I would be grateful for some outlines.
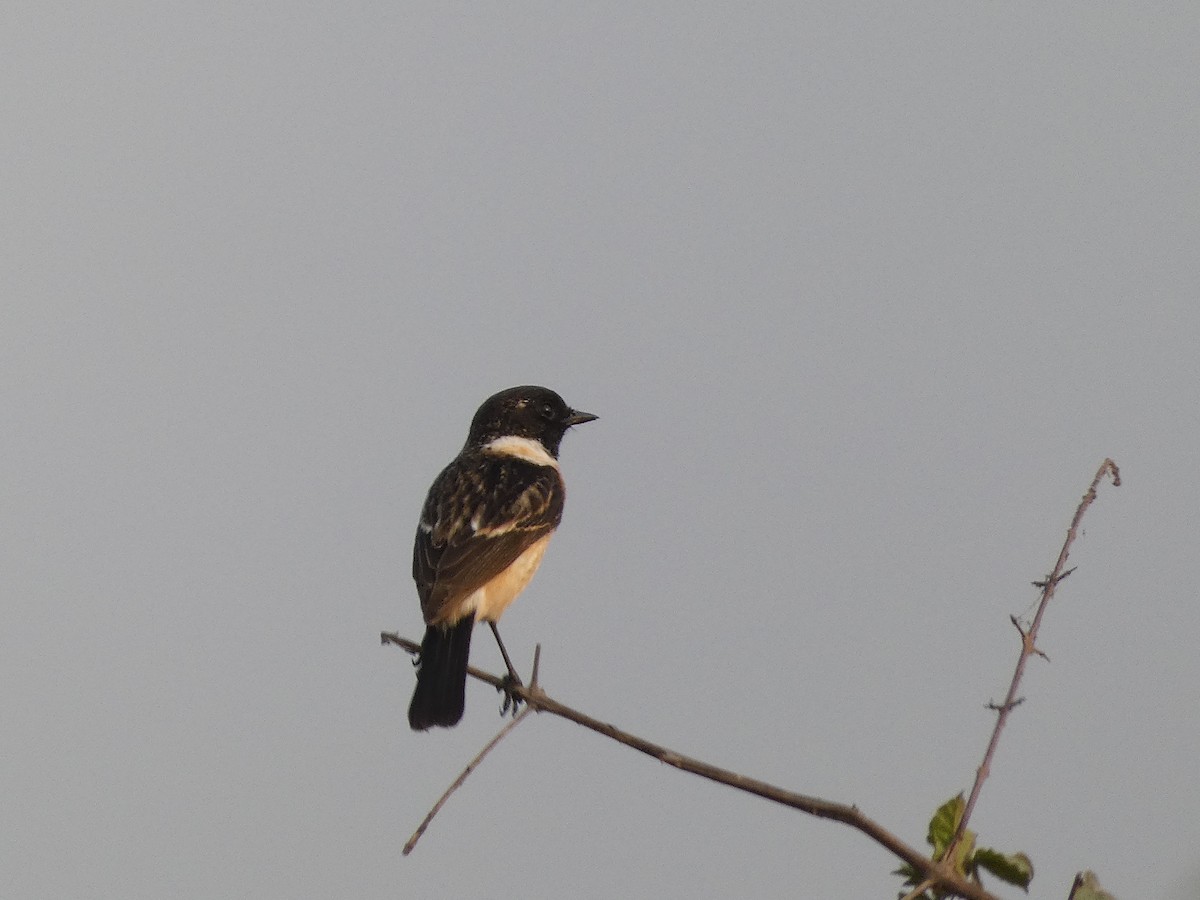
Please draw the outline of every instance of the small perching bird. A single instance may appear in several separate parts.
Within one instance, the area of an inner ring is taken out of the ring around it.
[[[413,570],[426,627],[418,660],[417,683],[407,716],[413,730],[455,726],[463,715],[471,634],[476,620],[489,622],[509,670],[509,678],[519,683],[496,627],[498,619],[533,577],[562,515],[566,491],[557,459],[562,438],[570,427],[597,419],[596,415],[571,409],[557,393],[542,386],[517,386],[491,396],[476,411],[464,448],[432,484],[422,511],[414,545]]]

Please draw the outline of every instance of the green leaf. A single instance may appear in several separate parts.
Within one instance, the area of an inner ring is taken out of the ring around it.
[[[1100,883],[1094,872],[1089,870],[1078,874],[1070,895],[1071,900],[1117,900],[1112,894],[1101,889]]]
[[[980,848],[975,853],[973,860],[974,864],[986,870],[1004,882],[1020,887],[1027,891],[1034,874],[1032,862],[1025,853],[1004,854],[991,848]]]
[[[955,871],[964,876],[968,874],[968,869],[975,853],[976,834],[970,829],[965,829],[962,838],[955,849],[953,858],[949,860]]]
[[[950,843],[961,820],[965,805],[963,795],[961,792],[939,807],[930,821],[927,837],[927,841],[934,849],[933,857],[936,861],[941,859]]]

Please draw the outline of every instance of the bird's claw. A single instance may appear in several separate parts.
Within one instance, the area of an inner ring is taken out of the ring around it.
[[[520,705],[524,702],[522,698],[514,692],[513,687],[524,687],[519,677],[510,674],[503,677],[501,685],[496,688],[504,697],[500,712],[502,716],[507,715],[510,711],[514,717],[518,714]]]

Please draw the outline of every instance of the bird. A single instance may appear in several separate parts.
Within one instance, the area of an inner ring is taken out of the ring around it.
[[[488,622],[509,671],[508,684],[521,684],[497,630],[498,619],[528,584],[541,563],[548,542],[561,521],[566,492],[558,461],[561,441],[569,428],[598,419],[596,415],[570,408],[558,393],[541,386],[527,385],[505,389],[485,400],[474,415],[464,447],[432,483],[421,512],[413,548],[413,572],[426,629],[417,658],[417,682],[408,712],[409,725],[416,731],[455,726],[463,716],[470,642],[475,622]],[[516,698],[507,694],[505,708]]]

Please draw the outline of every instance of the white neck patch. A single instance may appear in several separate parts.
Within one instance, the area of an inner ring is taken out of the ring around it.
[[[516,457],[543,466],[548,466],[558,469],[558,462],[551,456],[540,442],[529,438],[513,436],[503,436],[484,445],[483,449],[488,452]]]

